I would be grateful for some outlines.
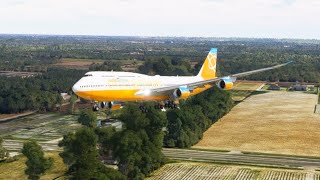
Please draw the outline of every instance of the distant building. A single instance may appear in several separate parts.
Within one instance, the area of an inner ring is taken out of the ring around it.
[[[107,127],[111,126],[116,128],[117,130],[121,130],[122,128],[123,123],[121,121],[113,119],[111,119],[107,121],[101,121],[99,126],[97,127]]]
[[[306,85],[297,84],[293,86],[290,88],[294,91],[307,91],[307,85]]]
[[[71,96],[66,93],[62,93],[60,94],[64,101],[66,101],[70,100]]]
[[[290,90],[297,91],[314,91],[315,86],[313,85],[302,85],[297,83],[297,84],[292,86],[290,89]]]
[[[268,90],[280,90],[280,86],[279,86],[276,84],[271,84],[268,88]]]

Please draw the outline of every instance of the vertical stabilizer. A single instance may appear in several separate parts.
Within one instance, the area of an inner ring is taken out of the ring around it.
[[[212,79],[216,77],[216,72],[217,54],[217,48],[211,48],[211,49],[204,62],[204,63],[201,68],[200,71],[197,76],[200,77],[201,77],[205,80]]]

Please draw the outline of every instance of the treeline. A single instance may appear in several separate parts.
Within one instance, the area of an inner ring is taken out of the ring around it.
[[[80,78],[84,75],[84,71],[53,68],[45,73],[37,76],[28,78],[13,77],[7,78],[9,77],[0,76],[0,113],[16,113],[23,112],[27,110],[31,110],[50,111],[56,109],[56,104],[60,104],[62,102],[62,98],[59,94],[65,92],[70,93],[72,85]]]
[[[139,72],[144,74],[155,75],[165,75],[169,76],[184,75],[184,76],[188,75],[192,75],[193,70],[189,62],[185,60],[182,60],[178,58],[167,58],[163,57],[161,58],[147,59],[142,66],[139,67]]]
[[[111,60],[127,60],[134,59],[146,61],[147,66],[150,66],[151,61],[163,58],[172,61],[180,61],[185,62],[196,61],[202,63],[208,52],[211,47],[216,47],[219,49],[218,54],[218,69],[220,74],[226,75],[269,66],[286,62],[290,60],[295,61],[295,64],[280,70],[248,77],[246,79],[276,81],[293,81],[320,82],[320,41],[300,40],[255,39],[217,38],[160,38],[118,37],[72,36],[6,36],[4,35],[0,37],[0,70],[23,70],[28,66],[38,66],[51,64],[62,58],[98,59]],[[175,75],[185,74],[187,67],[174,68],[172,71],[167,70],[170,74]],[[143,71],[151,74],[154,72]]]
[[[279,81],[288,81],[293,82],[297,81],[302,82],[320,82],[320,55],[315,56],[308,54],[301,54],[299,51],[290,53],[286,52],[281,52],[281,50],[263,50],[255,52],[249,53],[242,53],[238,54],[229,52],[221,52],[218,60],[218,71],[221,75],[225,75],[237,73],[271,66],[286,62],[293,61],[293,63],[285,67],[278,69],[261,73],[255,74],[244,78],[244,79],[255,80],[272,81],[270,82]]]
[[[173,110],[167,112],[167,116],[168,124],[165,138],[164,139],[164,147],[172,147],[187,148],[197,143],[202,138],[204,130],[205,131],[214,123],[223,116],[230,111],[233,106],[233,101],[229,92],[221,90],[216,87],[214,87],[206,91],[182,102],[179,109]]]

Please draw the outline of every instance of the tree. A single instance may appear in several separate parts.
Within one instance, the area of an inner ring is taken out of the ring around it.
[[[92,64],[89,68],[90,71],[123,71],[121,67],[121,63],[116,61],[105,61],[102,65],[98,64]]]
[[[64,136],[63,141],[59,142],[59,146],[64,148],[64,151],[60,155],[68,166],[68,173],[73,175],[73,179],[81,179],[85,180],[90,179],[124,179],[122,175],[119,172],[111,170],[105,167],[99,159],[99,156],[97,148],[98,137],[95,133],[94,129],[87,127],[80,129],[75,133],[69,133],[68,135]]]
[[[221,90],[216,87],[213,87],[205,92],[190,98],[185,101],[180,101],[180,110],[171,110],[167,112],[167,117],[168,121],[167,130],[164,140],[164,146],[169,147],[175,147],[184,148],[189,147],[193,145],[199,141],[202,137],[205,130],[209,128],[211,124],[215,122],[228,112],[233,107],[233,102],[229,93]]]
[[[0,160],[4,159],[8,157],[9,157],[9,152],[2,146],[3,140],[4,139],[0,138]]]
[[[95,131],[96,135],[97,133],[99,143],[101,144],[101,149],[102,153],[106,155],[106,156],[110,156],[112,151],[113,150],[116,143],[115,141],[114,143],[114,139],[116,132],[116,131],[115,127],[109,126],[111,127],[96,128]]]
[[[96,125],[97,118],[96,114],[90,109],[85,110],[81,111],[79,118],[78,117],[78,122],[88,127],[96,127],[97,123]]]
[[[41,146],[39,145],[34,141],[30,141],[25,143],[24,143],[23,147],[22,152],[27,158],[28,159],[26,162],[27,168],[25,171],[25,172],[28,176],[29,179],[39,179],[42,174],[47,170],[50,169],[53,163],[53,159],[51,158],[46,158],[44,157],[44,153]]]
[[[145,104],[146,109],[149,110],[145,113],[142,113],[139,109],[137,104],[129,103],[123,110],[121,115],[120,120],[125,123],[125,128],[122,132],[116,133],[113,140],[114,144],[114,155],[119,161],[119,167],[120,171],[130,179],[142,179],[153,171],[161,166],[164,162],[164,157],[161,151],[162,147],[164,134],[162,130],[166,125],[167,121],[166,118],[165,113],[154,109],[152,103]]]
[[[61,97],[62,96],[58,94],[56,97],[56,100],[57,104],[59,107],[58,106],[59,112],[61,110],[62,102],[63,102],[63,98]]]
[[[74,94],[72,94],[70,100],[70,105],[69,114],[73,114],[74,112],[74,106],[76,102],[77,98]]]
[[[89,179],[93,177],[99,164],[98,157],[98,153],[96,148],[97,138],[96,134],[94,133],[93,129],[89,128],[82,128],[74,134],[71,133],[65,136],[63,140],[58,145],[64,147],[64,151],[60,155],[64,160],[64,161],[69,167],[68,172],[72,174],[75,179]]]
[[[170,58],[166,58],[162,57],[163,58],[159,58],[152,60],[146,60],[143,65],[139,67],[139,70],[141,73],[153,75],[155,74],[164,75],[191,75],[192,70],[189,62],[185,60],[171,60]]]

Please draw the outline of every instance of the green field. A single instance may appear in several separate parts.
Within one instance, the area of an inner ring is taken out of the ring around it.
[[[18,160],[11,162],[4,162],[0,163],[0,179],[27,179],[27,177],[24,172],[24,171],[26,167],[25,163],[26,159],[24,156],[18,156],[16,157]],[[60,176],[63,176],[67,169],[67,168],[63,162],[61,157],[60,157],[58,152],[46,152],[46,157],[52,157],[54,161],[53,166],[53,167],[46,172],[41,178],[41,179],[45,180],[49,180],[54,179],[58,177],[62,177],[57,179],[67,179]]]

